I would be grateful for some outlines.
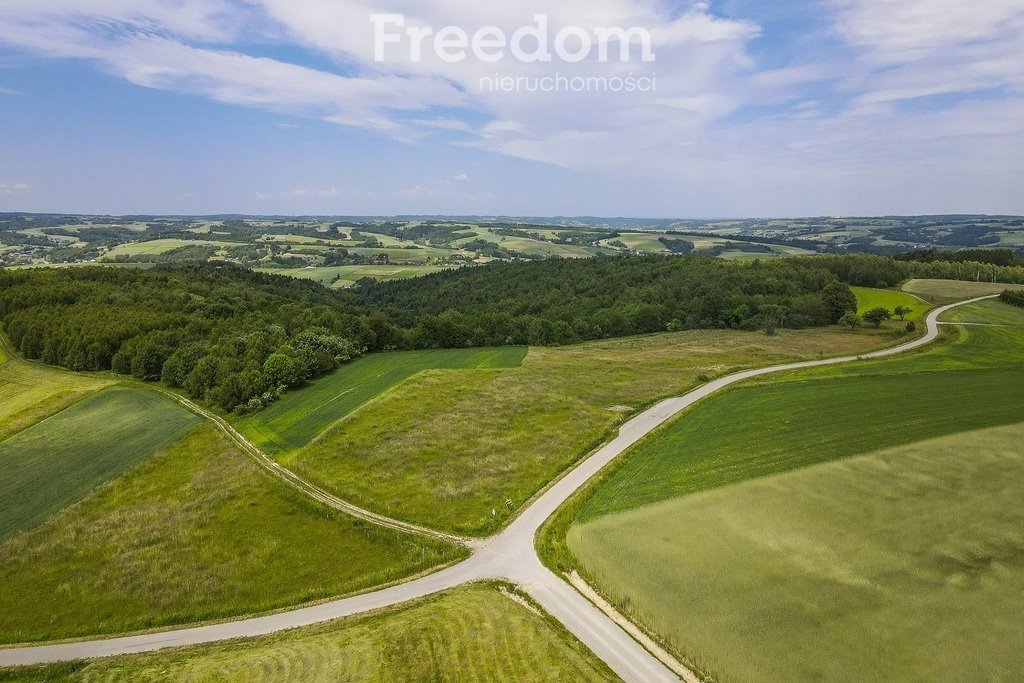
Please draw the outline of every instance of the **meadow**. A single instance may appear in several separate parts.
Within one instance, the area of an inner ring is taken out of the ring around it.
[[[0,443],[0,468],[5,472],[0,482],[0,542],[37,525],[54,513],[82,499],[97,487],[150,457],[181,437],[197,424],[198,419],[171,401],[155,393],[121,388],[110,388],[86,399],[63,411],[18,433]]]
[[[307,445],[325,430],[360,406],[420,372],[439,369],[494,369],[519,367],[526,353],[526,348],[507,347],[498,349],[434,350],[369,354],[300,389],[290,392],[281,399],[257,414],[236,420],[236,427],[264,451],[275,455],[284,454]]]
[[[900,357],[760,378],[702,403],[644,441],[576,498],[544,532],[542,544],[550,562],[580,569],[624,612],[654,632],[672,651],[722,680],[1003,680],[1019,650],[1019,601],[1012,603],[1024,580],[1018,499],[1024,479],[1020,474],[1020,407],[1024,401],[1024,312],[991,300],[952,311],[946,319],[983,325],[946,328],[942,344]]]
[[[1019,677],[1024,640],[1020,596],[1024,590],[1024,510],[1019,503],[1024,495],[1024,424],[954,435],[704,492],[600,519],[572,529],[568,540],[580,562],[626,613],[656,631],[670,646],[719,681],[904,681],[908,682],[1011,681]],[[606,556],[631,559],[608,563]]]
[[[372,526],[326,508],[287,487],[239,452],[214,426],[206,424],[35,529],[0,544],[0,642],[13,643],[121,633],[257,613],[347,594],[396,581],[465,556],[462,549]],[[147,422],[158,422],[159,412],[138,410],[140,395],[126,411]]]
[[[185,246],[213,246],[225,248],[239,246],[245,246],[239,243],[208,241],[201,241],[174,239],[160,239],[140,242],[130,242],[119,245],[105,254],[103,259],[111,259],[121,256],[153,256],[160,255]]]
[[[96,391],[110,385],[112,381],[102,378],[77,375],[56,369],[22,362],[9,358],[1,341],[0,344],[0,380],[0,441],[64,409]]]
[[[853,287],[852,290],[857,297],[858,305],[858,314],[862,315],[876,308],[884,308],[892,312],[899,306],[913,311],[907,316],[907,320],[918,321],[923,319],[932,306],[915,297],[901,291],[858,287]],[[899,322],[895,317],[894,323]]]
[[[0,671],[0,682],[99,683],[130,680],[139,683],[168,681],[214,681],[231,683],[303,681],[307,683],[333,683],[344,681],[387,683],[442,681],[471,683],[481,681],[546,681],[562,683],[617,681],[617,677],[561,627],[518,599],[507,597],[512,589],[492,584],[477,584],[457,589],[401,607],[321,626],[253,640],[147,655],[43,667]]]
[[[560,348],[531,348],[521,369],[423,372],[375,399],[321,435],[306,448],[289,453],[280,461],[308,480],[353,503],[390,516],[455,533],[486,536],[502,527],[537,491],[607,437],[630,414],[662,398],[679,394],[707,377],[737,369],[787,360],[858,352],[896,341],[891,334],[872,330],[852,332],[835,328],[798,331],[781,330],[777,337],[734,331],[696,331],[604,341]],[[286,411],[279,416],[283,430],[291,420]],[[309,439],[316,431],[311,427],[302,436]],[[245,433],[260,436],[250,426]]]

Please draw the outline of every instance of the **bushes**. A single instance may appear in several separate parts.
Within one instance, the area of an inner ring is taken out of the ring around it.
[[[1024,291],[1016,291],[1006,290],[1000,296],[1000,300],[1003,302],[1017,307],[1024,308]]]

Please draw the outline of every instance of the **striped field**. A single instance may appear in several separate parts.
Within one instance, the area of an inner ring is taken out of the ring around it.
[[[0,681],[67,683],[153,683],[171,681],[234,683],[294,683],[336,683],[340,682],[411,683],[434,681],[465,683],[508,681],[563,683],[616,681],[616,677],[574,638],[528,605],[502,594],[496,585],[472,585],[385,612],[261,639],[129,658],[0,672]]]

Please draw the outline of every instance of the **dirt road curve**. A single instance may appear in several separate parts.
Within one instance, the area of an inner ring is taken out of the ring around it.
[[[628,683],[653,683],[680,680],[676,675],[560,577],[543,566],[535,551],[534,538],[541,525],[578,489],[633,444],[683,410],[733,384],[767,374],[895,356],[929,344],[939,336],[938,318],[952,308],[996,297],[985,297],[936,309],[927,318],[927,335],[909,343],[879,352],[858,356],[788,364],[736,373],[709,383],[681,397],[666,400],[627,422],[616,437],[545,491],[503,533],[481,544],[467,561],[431,575],[386,589],[314,606],[267,616],[213,625],[120,638],[0,650],[0,666],[35,664],[130,654],[262,635],[317,624],[410,601],[475,581],[494,578],[516,582]]]

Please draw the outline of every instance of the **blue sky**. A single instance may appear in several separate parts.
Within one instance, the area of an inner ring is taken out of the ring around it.
[[[114,213],[242,213],[383,215],[409,213],[706,217],[978,212],[1024,213],[1024,6],[1017,0],[835,0],[676,2],[657,0],[562,0],[557,3],[394,0],[387,5],[344,0],[0,0],[0,210]],[[442,60],[427,40],[425,59],[412,61],[405,43],[389,47],[384,61],[374,59],[372,13],[402,13],[410,27],[456,27],[471,35],[488,25],[509,36],[545,13],[552,35],[569,26],[589,34],[599,27],[640,27],[650,34],[657,62],[643,62],[633,49],[628,62],[597,60],[525,63],[508,54],[491,64],[471,54],[457,64]],[[657,76],[654,92],[485,92],[480,79],[497,74],[535,81],[545,77]]]

